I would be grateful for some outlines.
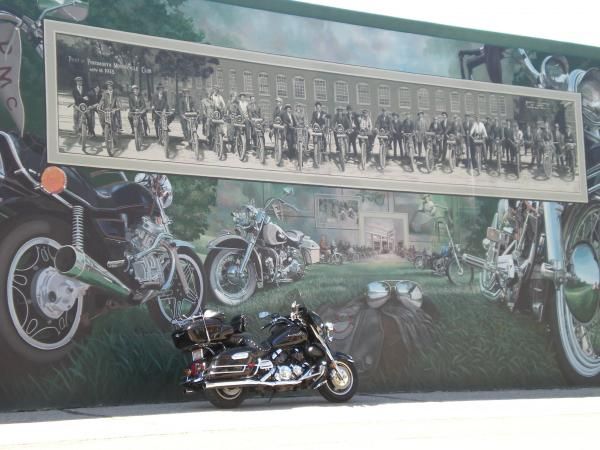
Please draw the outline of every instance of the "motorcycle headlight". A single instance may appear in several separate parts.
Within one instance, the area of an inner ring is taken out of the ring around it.
[[[568,82],[569,64],[565,57],[552,55],[554,56],[549,56],[544,59],[541,66],[541,71],[544,83],[550,88],[557,90],[567,90]]]
[[[243,228],[250,226],[253,218],[251,210],[245,207],[232,212],[233,220],[234,224]]]
[[[583,77],[582,77],[577,89],[582,95],[582,107],[585,120],[595,125],[600,125],[600,69],[594,68],[587,71]]]

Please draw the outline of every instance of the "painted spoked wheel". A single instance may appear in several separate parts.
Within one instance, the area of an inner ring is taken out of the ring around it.
[[[241,405],[245,398],[245,390],[242,388],[221,388],[217,389],[207,389],[204,391],[207,400],[214,406],[221,409],[230,409],[235,408]]]
[[[313,153],[314,151],[314,165],[316,168],[320,167],[321,159],[321,143],[320,139],[315,139],[314,144]]]
[[[341,139],[340,152],[339,159],[341,171],[344,172],[345,170],[345,164],[346,160],[347,148],[348,143],[345,139]]]
[[[414,155],[415,151],[415,148],[412,142],[409,142],[408,147],[409,147],[409,151],[411,168],[412,172],[415,172],[416,169],[415,164],[415,159]]]
[[[185,292],[178,278],[174,280],[172,289],[161,294],[156,300],[152,300],[148,305],[150,314],[159,327],[166,331],[171,329],[174,321],[183,319],[197,314],[201,311],[203,302],[205,295],[205,276],[201,261],[191,250],[183,249],[179,249],[179,258],[182,265],[182,269],[190,291]]]
[[[192,140],[191,145],[193,153],[194,152],[196,160],[200,160],[202,155],[201,154],[198,135],[194,132],[192,136]]]
[[[448,147],[447,156],[448,154],[448,160],[450,171],[451,172],[455,171],[454,170],[455,164],[455,147],[451,145],[451,146]]]
[[[111,157],[114,156],[114,142],[113,131],[111,127],[107,125],[104,130],[105,134],[105,142],[107,150],[107,152]]]
[[[548,180],[552,175],[552,153],[545,151],[543,157],[542,163],[544,174]]]
[[[80,142],[82,149],[83,152],[86,152],[87,140],[87,133],[88,135],[87,125],[85,117],[83,118],[82,119],[82,123],[80,129]]]
[[[240,161],[244,161],[246,156],[246,149],[244,143],[244,142],[240,133],[238,133],[235,139],[235,142],[236,148]]]
[[[589,319],[583,322],[575,317],[567,304],[564,286],[557,290],[551,289],[555,294],[555,301],[550,306],[550,323],[559,363],[562,371],[570,382],[577,384],[600,384],[600,308],[596,307],[595,312]],[[563,232],[563,239],[565,254],[568,261],[576,245],[583,242],[589,244],[595,253],[596,258],[600,257],[600,203],[594,202],[589,204],[576,207],[568,217]]]
[[[3,238],[0,242],[0,299],[0,335],[3,347],[22,360],[34,364],[50,364],[58,362],[69,353],[80,324],[83,305],[83,285],[59,273],[54,267],[55,254],[62,245],[70,244],[70,223],[50,218],[33,218],[16,223],[9,229],[5,228]]]
[[[474,272],[473,268],[469,266],[465,263],[458,264],[453,257],[447,267],[447,275],[450,282],[454,284],[459,286],[468,285],[472,283],[474,278]]]
[[[426,147],[425,162],[428,173],[431,173],[433,170],[435,162],[434,161],[434,157],[432,145],[429,142]]]
[[[276,132],[274,146],[274,151],[275,161],[277,165],[280,165],[282,161],[282,143],[279,134],[279,132]]]
[[[257,140],[258,144],[258,153],[259,159],[262,164],[266,164],[266,151],[265,147],[264,138],[260,136],[259,136]]]
[[[327,400],[331,402],[338,403],[345,402],[351,399],[355,394],[358,387],[358,374],[353,362],[346,359],[336,359],[337,370],[334,368],[328,368],[327,380],[318,390],[321,395]]]
[[[245,250],[227,250],[219,250],[211,259],[210,266],[209,281],[213,294],[217,300],[226,305],[235,306],[247,301],[254,293],[257,287],[257,274],[256,269],[253,263],[249,262],[246,267],[244,272],[239,271]]]
[[[496,147],[496,170],[498,175],[501,175],[502,169],[501,167],[502,151],[501,147],[498,144]]]
[[[367,153],[366,148],[366,143],[363,141],[360,147],[361,151],[360,160],[360,166],[361,170],[365,170],[366,166]]]

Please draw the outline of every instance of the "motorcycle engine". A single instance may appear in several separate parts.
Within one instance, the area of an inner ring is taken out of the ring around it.
[[[126,256],[130,257],[132,261],[131,266],[132,274],[138,283],[151,283],[160,285],[164,284],[164,263],[168,257],[165,251],[160,247],[155,251],[141,257],[135,256],[139,253],[148,249],[153,245],[160,233],[164,232],[163,226],[154,222],[148,217],[143,217],[142,222],[130,231],[129,236],[130,249],[126,252]]]
[[[297,379],[304,374],[308,367],[307,363],[303,363],[303,357],[301,358],[296,355],[302,354],[300,350],[296,349],[293,350],[291,355],[279,349],[272,353],[271,358],[276,368],[276,370],[273,376],[276,381],[288,381]]]

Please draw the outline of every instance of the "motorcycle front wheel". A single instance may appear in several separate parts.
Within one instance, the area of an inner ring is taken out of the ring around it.
[[[474,272],[473,268],[469,266],[464,262],[459,266],[453,257],[446,269],[447,276],[450,282],[455,285],[461,286],[468,285],[472,283],[474,278]]]
[[[338,370],[332,368],[328,369],[327,380],[322,386],[318,388],[319,392],[324,398],[330,402],[339,403],[345,402],[351,399],[354,395],[358,387],[358,373],[353,362],[346,359],[336,359]]]
[[[242,388],[220,388],[218,389],[207,389],[204,391],[206,399],[214,406],[220,409],[231,409],[236,408],[241,405],[245,398],[246,391]]]
[[[201,312],[203,301],[205,297],[205,276],[203,266],[201,261],[193,251],[183,248],[178,250],[179,257],[190,291],[191,292],[185,293],[178,278],[173,281],[173,287],[170,291],[164,292],[154,300],[150,301],[148,304],[149,313],[155,322],[162,330],[167,331],[172,329],[172,325],[175,320],[180,320],[186,317],[190,317]]]
[[[54,364],[66,357],[74,343],[75,336],[79,328],[83,307],[83,299],[76,296],[72,280],[59,274],[54,267],[54,259],[57,251],[60,247],[71,243],[70,226],[69,222],[47,217],[31,217],[4,225],[0,233],[4,236],[0,242],[0,304],[0,337],[2,341],[2,348],[23,362],[35,365]]]
[[[433,149],[431,144],[427,144],[425,152],[425,162],[428,173],[430,173],[433,171],[435,163],[434,158]]]
[[[552,153],[546,150],[542,158],[542,163],[544,174],[548,180],[549,179],[550,179],[552,175]]]
[[[557,290],[551,289],[555,293],[554,300],[550,305],[550,325],[560,367],[563,373],[571,383],[587,385],[600,383],[600,308],[596,308],[595,313],[591,319],[585,323],[578,321],[570,310],[565,297],[564,286]],[[586,242],[592,246],[598,259],[600,239],[600,203],[594,202],[589,204],[576,207],[569,215],[563,230],[563,242],[565,254],[568,258],[577,243]]]
[[[105,142],[107,150],[107,152],[111,157],[114,156],[114,144],[113,131],[110,126],[106,125],[104,130],[105,132]]]
[[[258,142],[258,153],[261,164],[266,164],[266,150],[265,145],[264,138],[265,137],[259,136],[257,140]]]
[[[274,144],[274,151],[275,161],[278,166],[281,165],[282,161],[282,144],[279,133],[280,132],[276,131]]]
[[[347,148],[346,148],[348,144],[346,140],[344,139],[343,138],[340,147],[340,154],[339,156],[340,168],[343,173],[345,170],[345,164],[346,160]]]
[[[246,267],[245,273],[240,274],[239,269],[244,253],[245,249],[235,250],[224,249],[217,252],[210,260],[209,280],[212,292],[215,298],[222,303],[231,306],[236,306],[250,299],[254,293],[257,287],[257,273],[254,265],[251,260]]]
[[[199,138],[196,132],[193,132],[191,146],[196,158],[196,160],[200,160],[201,154],[199,140]]]

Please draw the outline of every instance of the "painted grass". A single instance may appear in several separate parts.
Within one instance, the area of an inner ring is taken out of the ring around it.
[[[471,389],[532,388],[562,385],[564,381],[557,366],[545,326],[534,322],[532,318],[510,313],[506,308],[488,302],[473,288],[454,287],[447,280],[396,262],[369,262],[338,266],[312,265],[303,280],[276,288],[262,289],[242,309],[252,318],[251,329],[256,330],[260,324],[255,314],[261,310],[287,312],[290,302],[288,295],[297,288],[309,309],[324,304],[339,304],[362,295],[368,282],[385,279],[409,279],[419,282],[439,312],[434,329],[434,341],[411,358],[396,365],[384,364],[375,376],[361,380],[361,391]],[[169,334],[158,331],[144,307],[114,312],[97,320],[90,335],[81,341],[62,368],[41,368],[28,374],[0,373],[0,409],[79,406],[97,404],[119,404],[136,402],[176,401],[184,398],[177,383],[186,358],[173,347]],[[209,306],[224,310],[230,317],[241,310],[208,302]]]

